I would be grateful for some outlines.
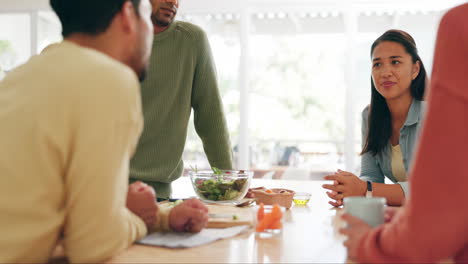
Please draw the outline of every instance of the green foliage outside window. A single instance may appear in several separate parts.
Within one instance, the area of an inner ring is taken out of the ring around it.
[[[9,63],[15,56],[15,52],[10,41],[6,40],[0,40],[0,79],[3,77],[4,73],[3,73],[9,64]]]

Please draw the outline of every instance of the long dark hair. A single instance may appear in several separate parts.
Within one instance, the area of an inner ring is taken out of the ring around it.
[[[392,135],[392,123],[391,114],[385,99],[377,90],[371,76],[371,99],[368,122],[368,131],[366,140],[361,155],[369,152],[376,155],[385,149]],[[388,30],[373,42],[371,49],[371,57],[376,46],[385,41],[395,42],[401,44],[405,49],[407,53],[411,55],[413,63],[420,62],[420,71],[417,77],[412,82],[410,86],[410,91],[413,98],[421,101],[423,100],[426,84],[427,77],[425,68],[419,55],[414,39],[406,32],[399,30]]]

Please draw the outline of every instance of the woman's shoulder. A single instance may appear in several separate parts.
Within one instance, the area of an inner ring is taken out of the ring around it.
[[[423,111],[424,113],[427,108],[427,102],[425,101],[421,101],[421,107],[422,113]]]
[[[425,101],[420,101],[421,105],[421,108],[424,109],[426,108],[427,104],[427,102]]]
[[[418,104],[418,108],[417,108],[419,120],[420,120],[424,117],[427,107],[427,102],[422,100],[421,101],[419,100],[415,100],[415,104],[416,103]]]
[[[364,119],[368,119],[368,117],[370,109],[370,105],[367,105],[362,111],[362,118]]]

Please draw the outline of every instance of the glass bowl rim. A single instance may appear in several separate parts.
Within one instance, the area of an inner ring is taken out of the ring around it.
[[[296,192],[293,197],[294,198],[299,197],[297,198],[304,197],[309,198],[313,195],[311,193],[305,192]]]
[[[216,177],[220,176],[227,177],[249,177],[253,176],[253,171],[243,170],[219,170],[223,172],[223,174],[216,174],[211,170],[201,170],[199,171],[189,171],[189,175],[192,177]]]

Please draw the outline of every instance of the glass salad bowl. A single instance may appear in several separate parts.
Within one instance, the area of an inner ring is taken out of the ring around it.
[[[252,179],[253,171],[219,170],[215,168],[211,171],[191,171],[190,174],[191,183],[198,198],[205,202],[212,203],[239,203],[245,196],[249,188]]]

